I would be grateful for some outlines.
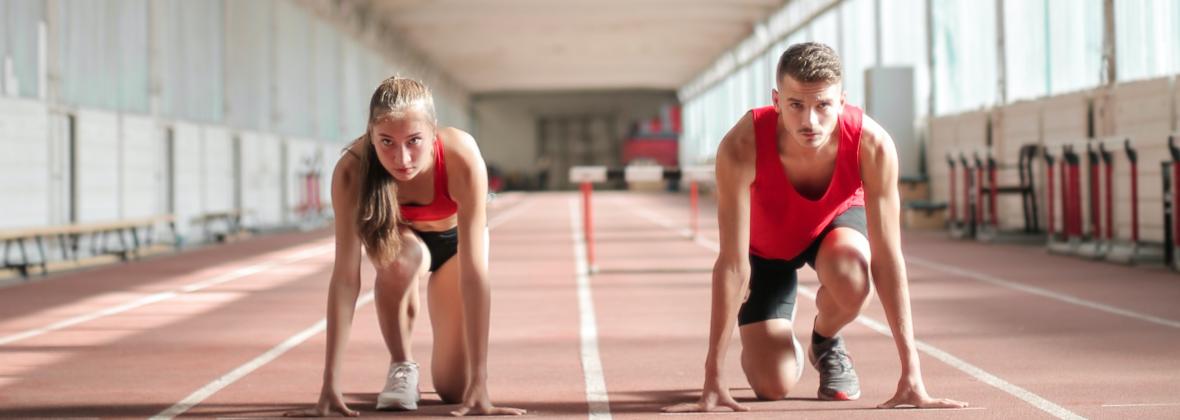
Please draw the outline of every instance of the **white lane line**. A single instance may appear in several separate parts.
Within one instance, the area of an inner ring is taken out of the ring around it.
[[[200,388],[177,403],[152,417],[153,420],[170,420],[184,413],[210,396],[275,359],[326,329],[326,317],[313,325],[288,338],[276,346],[259,356]],[[371,290],[357,300],[356,307],[358,309],[372,301],[375,293]]]
[[[297,262],[304,259],[312,258],[329,251],[335,246],[330,244],[307,249],[279,260],[272,260],[244,267],[169,291],[157,293],[139,298],[123,304],[99,310],[62,320],[43,327],[37,328],[6,336],[0,338],[0,346],[70,327],[87,322],[128,311],[137,308],[177,297],[182,294],[195,292],[216,285],[235,280],[268,270],[272,268]]]
[[[1116,307],[1032,286],[974,271],[948,265],[920,258],[907,256],[906,260],[917,265],[1010,289],[1016,290],[1087,308],[1168,327],[1180,329],[1180,321],[1171,320]]]
[[[1083,419],[1085,418],[1032,392],[1004,380],[951,354],[925,342],[915,339],[915,344],[919,350],[979,380],[1018,398],[1035,407],[1059,419]],[[893,334],[887,325],[867,316],[859,315],[856,321],[875,331],[891,338]],[[657,224],[674,229],[678,229],[669,222],[648,211],[635,208],[635,213]],[[719,244],[713,241],[698,237],[695,242],[715,252],[719,252]],[[817,297],[810,288],[799,285],[799,293],[813,300]]]
[[[83,323],[128,311],[137,308],[177,297],[184,293],[190,293],[262,272],[276,267],[290,264],[334,250],[334,243],[309,249],[276,261],[272,260],[241,268],[172,290],[145,296],[127,303],[62,320],[46,326],[0,337],[0,346],[9,344]],[[506,210],[488,223],[489,229],[496,227],[531,205],[533,200],[524,200]]]
[[[1115,404],[1103,404],[1102,407],[1105,408],[1125,408],[1148,407],[1171,407],[1180,406],[1180,402],[1175,402],[1173,403],[1137,403]]]
[[[489,229],[493,229],[498,226],[509,220],[517,214],[530,207],[536,202],[530,198],[522,198],[517,200],[515,204],[499,213],[487,223]]]
[[[326,329],[326,318],[322,318],[319,322],[292,336],[268,351],[197,390],[176,404],[152,417],[153,420],[169,420],[184,413],[204,400],[268,363]],[[488,222],[488,230],[497,227],[516,215],[527,205],[532,205],[532,199],[518,204]],[[360,308],[373,300],[375,293],[371,290],[360,298],[356,304],[356,308]]]
[[[586,259],[586,252],[582,230],[581,215],[577,199],[570,198],[569,202],[571,225],[571,231],[576,268],[576,277],[580,318],[581,360],[584,374],[586,398],[589,406],[588,419],[601,420],[608,420],[612,418],[602,365],[599,353],[596,319],[588,273],[589,269]]]

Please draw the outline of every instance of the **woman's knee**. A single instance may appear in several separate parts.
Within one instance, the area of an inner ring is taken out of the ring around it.
[[[439,383],[435,382],[435,389],[437,394],[444,404],[454,404],[461,403],[463,400],[464,386],[448,383]]]
[[[465,365],[463,360],[458,360],[453,357],[443,357],[451,360],[444,360],[435,361],[432,367],[432,372],[433,384],[440,399],[446,403],[458,403],[462,401],[467,384]],[[436,352],[435,357],[441,356]]]
[[[383,276],[379,276],[383,281],[395,283],[402,285],[408,285],[426,272],[430,256],[421,240],[408,229],[402,229],[400,249],[391,263],[386,267],[380,268]]]

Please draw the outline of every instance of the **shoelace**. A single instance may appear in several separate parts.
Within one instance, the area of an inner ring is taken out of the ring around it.
[[[408,365],[402,365],[393,369],[389,376],[391,387],[394,392],[402,392],[408,390],[408,376],[412,373],[412,368]]]
[[[849,371],[852,369],[851,358],[842,347],[835,347],[825,352],[819,357],[820,363],[824,366],[826,370],[839,370],[840,373],[844,373]]]

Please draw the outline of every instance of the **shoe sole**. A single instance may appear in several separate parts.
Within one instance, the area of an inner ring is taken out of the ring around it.
[[[385,400],[379,397],[375,408],[380,411],[416,411],[418,408],[417,403],[408,403],[398,400]]]
[[[859,391],[852,395],[848,395],[842,391],[838,391],[833,395],[826,395],[821,391],[817,391],[817,395],[818,399],[825,401],[853,401],[859,399],[860,395],[861,395]]]

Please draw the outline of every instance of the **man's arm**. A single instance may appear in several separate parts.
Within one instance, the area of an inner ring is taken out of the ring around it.
[[[754,177],[753,146],[752,138],[753,128],[752,115],[748,114],[723,140],[717,154],[715,171],[718,202],[719,254],[713,269],[713,277],[709,348],[706,360],[706,383],[712,378],[719,383],[722,376],[724,361],[741,301],[748,286],[750,267],[748,258],[750,199],[749,189]],[[748,119],[748,130],[741,129]]]
[[[867,218],[868,237],[871,255],[870,269],[899,353],[903,376],[913,373],[920,376],[920,369],[916,347],[913,343],[912,323],[908,292],[908,285],[900,240],[900,201],[898,189],[898,162],[893,142],[884,129],[866,116],[862,133],[860,157]]]
[[[861,177],[863,181],[868,228],[868,237],[871,255],[870,272],[886,315],[898,352],[901,365],[901,376],[895,396],[880,407],[889,408],[904,405],[937,408],[965,408],[966,403],[946,399],[936,400],[929,397],[924,388],[917,348],[915,344],[907,277],[901,248],[900,227],[900,201],[898,189],[898,163],[895,146],[887,132],[869,117],[865,116],[862,130],[860,154]]]
[[[723,406],[736,411],[748,411],[747,407],[737,404],[723,385],[724,363],[739,308],[748,286],[750,268],[748,259],[750,198],[749,189],[754,177],[754,135],[752,114],[747,113],[723,139],[716,155],[716,180],[720,242],[719,254],[713,269],[712,304],[707,357],[705,363],[705,378],[702,396],[698,402],[682,404],[664,408],[668,412],[713,411]]]

